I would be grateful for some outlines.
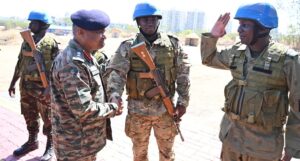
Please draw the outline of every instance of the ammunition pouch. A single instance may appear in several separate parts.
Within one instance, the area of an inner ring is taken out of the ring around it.
[[[225,104],[224,111],[231,120],[235,120],[240,121],[251,124],[255,124],[261,126],[269,128],[276,127],[282,127],[286,121],[286,117],[288,113],[288,105],[286,91],[276,90],[264,90],[252,89],[249,87],[244,89],[244,95],[241,110],[238,114],[238,96],[237,94],[239,89],[237,84],[233,85],[235,83],[231,82],[225,87]]]

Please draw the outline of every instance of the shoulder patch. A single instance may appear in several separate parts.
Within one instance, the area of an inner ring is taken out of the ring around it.
[[[82,58],[81,57],[82,54],[79,52],[75,53],[77,54],[72,58],[73,62],[74,60],[77,61],[84,62],[84,59]]]

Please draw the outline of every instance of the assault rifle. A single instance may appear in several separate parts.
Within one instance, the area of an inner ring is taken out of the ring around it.
[[[22,37],[29,45],[32,51],[33,52],[24,52],[23,55],[28,56],[34,57],[39,73],[42,83],[43,87],[46,88],[48,87],[48,82],[45,74],[46,70],[45,67],[41,53],[37,50],[35,43],[31,34],[30,28],[25,30],[20,32],[20,33]]]
[[[138,57],[147,65],[150,71],[146,73],[139,73],[139,77],[141,78],[152,79],[155,81],[157,87],[153,88],[159,93],[162,98],[163,103],[168,113],[173,119],[174,124],[176,127],[176,129],[179,134],[182,141],[184,141],[184,140],[183,136],[179,127],[179,119],[175,113],[175,109],[172,101],[169,96],[169,92],[167,87],[165,86],[165,82],[160,72],[156,67],[152,58],[146,47],[146,44],[143,42],[140,43],[131,47],[131,51],[132,49]]]

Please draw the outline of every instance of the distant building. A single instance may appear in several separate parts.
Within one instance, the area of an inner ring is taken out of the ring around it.
[[[185,29],[196,30],[203,29],[204,25],[204,14],[205,16],[204,12],[187,12],[187,19]]]
[[[204,18],[205,14],[204,12],[196,11],[186,11],[168,10],[164,10],[166,11],[162,11],[163,18],[161,22],[162,30],[169,32],[175,32],[173,33],[179,32],[185,30],[199,30],[203,29],[204,23]]]

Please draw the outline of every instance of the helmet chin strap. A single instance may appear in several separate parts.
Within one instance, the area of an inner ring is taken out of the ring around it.
[[[260,38],[266,37],[269,36],[270,31],[262,32],[264,33],[259,33],[259,32],[261,28],[262,27],[257,26],[259,25],[257,23],[254,27],[253,39],[252,40],[250,44],[250,45],[254,45],[258,40]]]

